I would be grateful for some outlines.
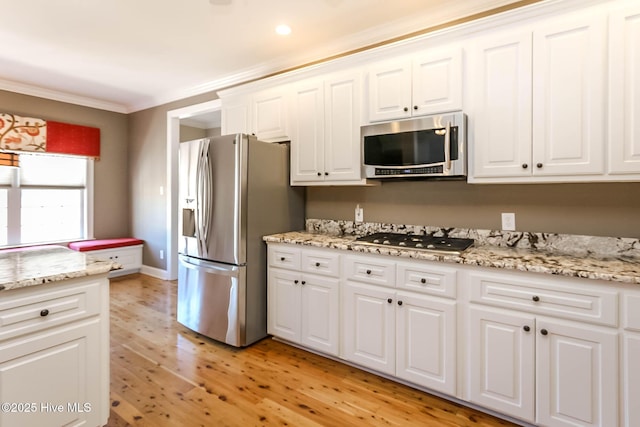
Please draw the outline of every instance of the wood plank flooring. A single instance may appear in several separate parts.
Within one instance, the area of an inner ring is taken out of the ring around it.
[[[238,349],[207,339],[180,325],[175,321],[176,301],[176,281],[164,281],[140,274],[111,279],[111,409],[108,427],[133,426],[173,427],[189,426],[448,426],[509,426],[513,424],[436,397],[380,377],[267,338],[245,349]]]

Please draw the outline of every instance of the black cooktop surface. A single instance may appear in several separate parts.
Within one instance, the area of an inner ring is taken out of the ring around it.
[[[461,252],[473,245],[474,239],[443,237],[436,237],[428,235],[422,235],[381,232],[365,236],[360,237],[356,239],[356,242],[374,245],[395,247],[418,250],[423,250],[443,252]]]

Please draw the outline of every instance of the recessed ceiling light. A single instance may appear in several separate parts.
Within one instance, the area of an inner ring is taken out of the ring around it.
[[[280,25],[278,25],[275,30],[277,34],[282,35],[288,35],[291,33],[291,29],[288,25],[282,24]]]

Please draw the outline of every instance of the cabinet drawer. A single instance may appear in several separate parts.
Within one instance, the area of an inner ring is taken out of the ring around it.
[[[269,266],[274,267],[298,271],[300,270],[300,260],[301,256],[299,247],[284,245],[269,245],[268,250]]]
[[[622,325],[625,329],[629,330],[640,331],[640,293],[626,293],[623,297],[623,308]]]
[[[135,246],[131,246],[93,251],[86,252],[87,254],[99,259],[108,259],[122,265],[122,269],[113,271],[116,275],[119,273],[126,273],[141,269],[142,263],[142,251],[143,245],[137,245]]]
[[[344,270],[346,279],[385,286],[395,286],[395,263],[372,257],[356,256],[347,256],[345,260]]]
[[[340,267],[340,257],[338,253],[303,249],[301,252],[301,268],[303,272],[306,272],[334,277],[338,277],[340,272],[339,265]]]
[[[436,266],[424,263],[415,262],[413,263],[398,263],[396,268],[397,272],[396,287],[412,291],[452,298],[456,298],[456,270],[449,268]]]
[[[559,282],[554,279],[544,280],[528,280],[510,276],[471,274],[469,282],[471,301],[541,314],[611,326],[617,326],[617,292],[589,286],[578,287]]]
[[[24,288],[3,293],[0,299],[0,341],[24,334],[34,332],[94,315],[100,314],[100,290],[101,282],[96,282],[80,286],[66,287],[62,289],[51,289],[44,291],[33,292],[33,288]]]

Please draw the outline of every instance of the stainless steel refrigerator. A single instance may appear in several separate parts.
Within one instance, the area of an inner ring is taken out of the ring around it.
[[[289,144],[266,143],[248,135],[238,134],[197,140],[181,143],[179,150],[179,259],[177,321],[200,334],[236,347],[246,346],[266,336],[266,246],[262,239],[262,235],[304,229],[304,192],[289,186]]]

